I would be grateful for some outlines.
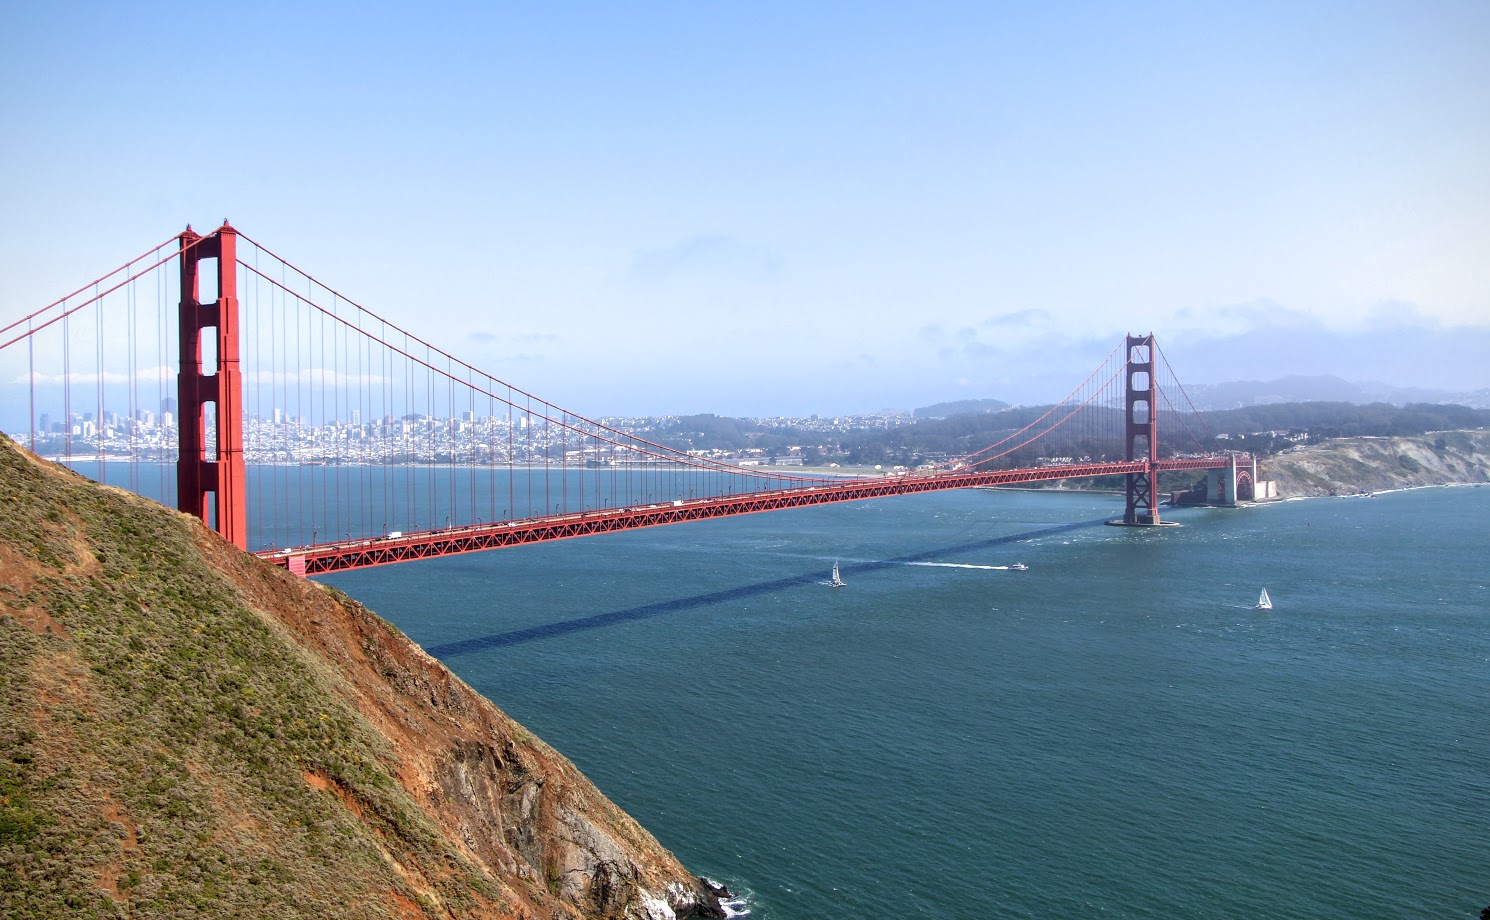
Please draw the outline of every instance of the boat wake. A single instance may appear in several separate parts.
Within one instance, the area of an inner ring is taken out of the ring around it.
[[[987,565],[931,562],[906,562],[901,564],[911,566],[957,568],[962,569],[1005,571],[1013,569],[1011,565]]]

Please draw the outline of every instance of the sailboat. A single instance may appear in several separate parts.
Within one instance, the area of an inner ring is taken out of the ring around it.
[[[842,587],[847,585],[841,578],[840,575],[838,562],[835,560],[832,570],[831,578],[827,585],[834,587]]]
[[[1268,610],[1273,609],[1273,605],[1266,588],[1262,588],[1258,602],[1253,609]]]

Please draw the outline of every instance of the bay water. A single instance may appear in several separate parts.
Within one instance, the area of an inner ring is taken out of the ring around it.
[[[758,920],[933,917],[1474,917],[1490,900],[1490,489],[1449,488],[1169,514],[1184,526],[1154,530],[1102,526],[1121,513],[1121,499],[1093,494],[968,490],[746,516],[358,571],[324,579],[378,611],[576,764],[688,865],[744,897],[733,906]],[[1250,609],[1265,586],[1276,606],[1269,612]],[[835,559],[848,586],[825,585]]]
[[[967,490],[745,516],[342,573],[323,579],[373,607],[571,760],[692,868],[744,896],[732,905],[755,920],[1110,916],[1116,918],[1474,918],[1490,898],[1490,488],[1450,488],[1166,513],[1184,526],[1153,531],[1102,526],[1122,513],[1121,499],[1098,494]],[[250,503],[250,536],[285,545],[368,513],[344,490],[346,505],[275,523]],[[79,471],[148,493],[169,489],[169,470],[89,468]],[[1271,612],[1250,609],[1265,586],[1276,604]],[[448,511],[431,500],[421,512],[437,525]],[[848,586],[826,586],[834,560]],[[250,476],[314,475],[264,468]]]

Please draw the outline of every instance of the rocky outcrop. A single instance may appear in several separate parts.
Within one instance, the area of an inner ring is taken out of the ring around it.
[[[594,787],[579,771],[377,616],[345,596],[241,553],[189,518],[37,460],[0,437],[0,797],[0,914],[9,917],[96,916],[433,917],[650,920],[725,916],[715,893]]]
[[[1281,496],[1293,497],[1359,493],[1435,485],[1490,482],[1490,430],[1435,432],[1413,437],[1336,439],[1269,457],[1262,461],[1260,477],[1277,481]]]

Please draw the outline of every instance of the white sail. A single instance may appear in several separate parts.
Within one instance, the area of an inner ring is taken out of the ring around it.
[[[1255,609],[1260,609],[1269,610],[1274,607],[1269,596],[1267,589],[1262,588],[1259,599]]]
[[[831,579],[829,583],[831,586],[838,587],[846,586],[846,583],[841,580],[838,563],[835,559],[832,571]]]

